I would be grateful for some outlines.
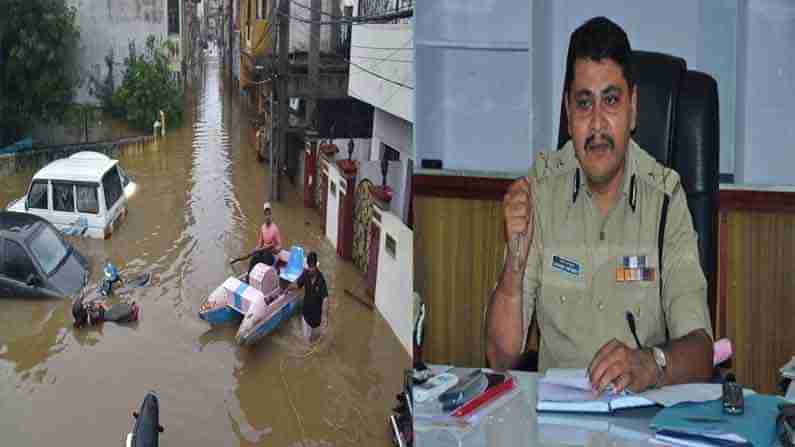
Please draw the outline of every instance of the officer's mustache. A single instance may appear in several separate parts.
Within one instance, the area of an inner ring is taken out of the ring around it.
[[[594,134],[588,137],[585,142],[585,147],[586,151],[592,150],[594,145],[606,143],[608,145],[608,149],[610,150],[614,149],[614,141],[612,137],[608,134],[604,133],[597,133],[599,134]],[[596,137],[600,137],[598,141]]]

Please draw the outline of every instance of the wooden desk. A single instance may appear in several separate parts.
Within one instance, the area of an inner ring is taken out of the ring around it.
[[[763,393],[774,393],[778,377],[778,371],[795,353],[795,326],[793,319],[795,296],[795,187],[783,186],[721,185],[718,223],[719,227],[718,297],[715,333],[718,337],[729,337],[735,345],[735,351],[732,368],[742,383]]]

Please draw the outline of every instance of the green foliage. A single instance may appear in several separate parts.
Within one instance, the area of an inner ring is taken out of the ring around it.
[[[75,88],[79,85],[79,76],[75,65],[79,31],[75,21],[76,9],[66,5],[65,0],[4,0],[0,13],[0,144],[11,142],[21,137],[23,133],[31,128],[33,122],[53,122],[59,120],[72,100]]]
[[[126,120],[134,126],[141,129],[151,129],[153,122],[159,119],[159,110],[165,111],[166,117],[166,122],[169,127],[177,125],[181,122],[183,110],[183,93],[178,83],[170,78],[170,72],[168,66],[167,43],[158,42],[154,36],[149,36],[146,41],[146,48],[144,54],[138,55],[133,41],[130,45],[129,55],[125,60],[126,70],[121,86],[115,93],[112,100],[114,112],[120,117]]]

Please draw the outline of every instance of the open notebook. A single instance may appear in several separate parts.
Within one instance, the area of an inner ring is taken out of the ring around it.
[[[598,396],[592,391],[590,382],[584,369],[549,369],[544,376],[538,380],[538,399],[536,409],[542,411],[597,413],[610,413],[619,409],[640,407],[656,405],[653,401],[641,396],[628,393],[618,394],[612,391],[606,391]]]

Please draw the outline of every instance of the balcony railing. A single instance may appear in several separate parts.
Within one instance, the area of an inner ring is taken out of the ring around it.
[[[351,37],[352,25],[349,23],[340,25],[340,30],[338,36],[338,41],[336,45],[337,54],[342,57],[346,59],[350,59],[351,43]]]
[[[366,17],[387,15],[401,12],[412,9],[413,7],[414,0],[359,0],[358,15],[361,17]],[[405,19],[396,18],[394,19],[385,20],[383,23],[403,23]]]

